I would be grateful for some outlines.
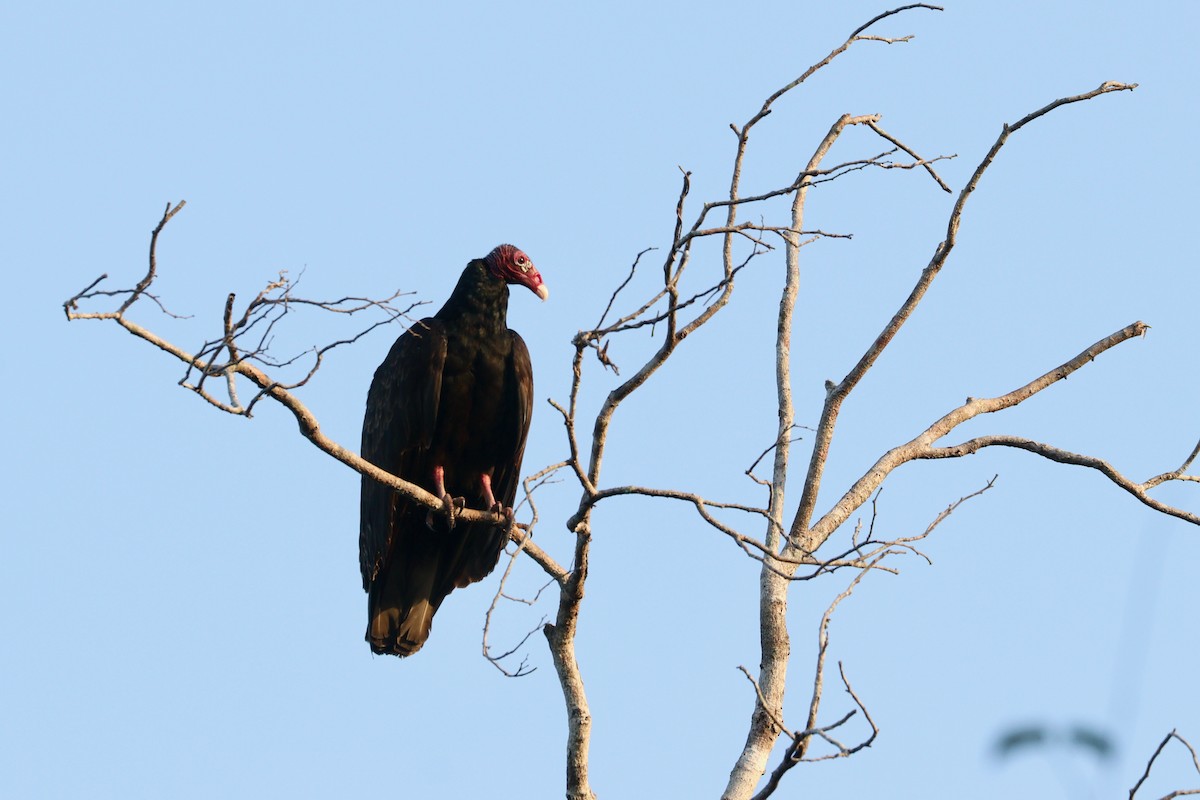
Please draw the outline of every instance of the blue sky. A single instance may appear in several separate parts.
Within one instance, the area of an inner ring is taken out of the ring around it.
[[[226,293],[247,297],[286,268],[310,296],[385,295],[400,287],[439,305],[467,260],[511,240],[531,254],[552,291],[550,303],[514,294],[509,319],[531,346],[538,401],[525,464],[529,472],[564,457],[563,429],[544,399],[566,400],[573,332],[594,322],[637,251],[669,242],[681,166],[693,172],[692,202],[719,198],[727,185],[735,123],[887,5],[839,4],[773,3],[435,4],[10,4],[0,11],[4,106],[0,248],[10,294],[3,356],[8,521],[0,542],[1,795],[17,797],[335,797],[368,791],[504,797],[560,796],[565,722],[550,660],[539,640],[528,647],[533,676],[506,680],[479,656],[479,629],[497,579],[451,595],[423,652],[403,662],[369,655],[357,561],[357,476],[308,445],[284,411],[263,407],[252,422],[220,414],[177,387],[178,365],[109,324],[64,322],[60,303],[104,271],[126,286],[142,275],[149,232],[168,201],[189,201],[163,235],[158,292],[180,321],[141,307],[137,318],[189,348],[212,336]],[[1002,127],[1052,100],[1119,79],[1141,87],[1054,112],[1012,138],[967,208],[958,250],[921,309],[844,409],[820,505],[826,506],[880,455],[964,399],[1011,390],[1137,318],[1154,327],[1016,410],[974,421],[963,433],[1015,433],[1103,457],[1138,480],[1178,466],[1198,437],[1194,249],[1197,11],[1190,5],[1020,1],[908,12],[875,29],[912,43],[858,45],[781,104],[752,139],[745,186],[765,190],[790,181],[838,114],[882,113],[884,127],[924,154],[958,154],[938,170],[957,191]],[[921,529],[947,504],[999,475],[995,490],[959,509],[896,576],[872,575],[840,609],[832,647],[882,731],[873,748],[850,759],[792,770],[779,797],[1103,797],[1127,792],[1161,737],[1174,727],[1199,745],[1197,530],[1153,514],[1097,476],[1014,453],[991,453],[901,469],[884,487],[879,524],[899,536]],[[601,797],[718,796],[743,740],[753,692],[736,666],[756,664],[756,565],[681,507],[631,500],[601,506],[578,648],[594,714],[593,785]],[[742,472],[774,436],[770,341],[783,264],[777,253],[744,272],[733,304],[619,413],[605,480],[694,489],[723,500],[762,500]],[[917,172],[860,173],[810,193],[808,223],[855,237],[805,248],[794,369],[798,421],[815,424],[826,378],[839,379],[904,297],[942,235],[952,199]],[[367,384],[398,328],[339,352],[301,395],[333,438],[356,447]],[[1062,747],[997,761],[991,745],[1004,729],[1028,723],[1100,727],[1117,739],[1117,757],[1104,768]],[[795,587],[789,724],[800,723],[820,612],[844,585],[837,579]],[[562,525],[579,494],[568,482],[544,490],[539,542],[565,559],[571,543]],[[1144,797],[1200,784],[1181,750],[1168,749]],[[279,348],[300,350],[329,338],[326,322],[301,318],[279,335]],[[496,635],[519,635],[553,610],[506,607]],[[857,131],[837,144],[838,161],[876,154],[880,145]],[[594,410],[615,379],[589,365],[584,409]],[[630,338],[610,353],[630,366],[653,340]],[[1162,497],[1198,509],[1197,490],[1184,485]],[[520,564],[513,589],[533,591],[540,574]],[[829,718],[849,708],[831,691]]]

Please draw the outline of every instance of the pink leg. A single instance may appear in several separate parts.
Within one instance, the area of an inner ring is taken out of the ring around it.
[[[495,498],[491,486],[491,477],[487,473],[483,473],[480,478],[483,489],[484,502],[486,507],[490,510],[497,510],[498,503]]]
[[[435,465],[433,470],[434,492],[444,503],[442,512],[445,516],[448,528],[453,529],[456,521],[456,510],[464,506],[460,497],[457,503],[446,490],[444,480],[444,468],[440,465]],[[433,526],[434,511],[427,513],[426,523],[432,530]]]
[[[495,497],[491,485],[491,476],[484,472],[480,477],[483,490],[484,502],[489,510],[504,515],[511,524],[513,517],[513,510],[505,507]]]

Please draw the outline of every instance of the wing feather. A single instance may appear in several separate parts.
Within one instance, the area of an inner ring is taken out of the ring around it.
[[[512,350],[508,366],[508,379],[506,383],[506,408],[504,418],[509,428],[508,435],[512,443],[511,458],[497,467],[497,473],[494,477],[493,484],[498,499],[508,507],[513,505],[520,478],[520,472],[526,440],[531,423],[534,389],[530,355],[526,344],[517,332],[510,330],[512,341]]]
[[[361,452],[363,458],[390,473],[412,480],[426,472],[427,455],[436,426],[447,347],[447,338],[443,323],[432,317],[420,321],[398,338],[375,374],[368,395],[363,428]],[[381,566],[390,544],[396,496],[389,487],[364,476],[361,493],[360,540],[360,565],[365,589],[369,589]]]
[[[507,507],[513,507],[521,476],[520,472],[526,440],[531,421],[533,400],[533,385],[531,361],[527,347],[517,332],[510,330],[512,345],[505,367],[505,376],[500,401],[504,405],[500,417],[505,428],[498,432],[504,457],[495,464],[492,476],[492,487],[496,499]],[[502,527],[475,525],[472,535],[474,544],[457,552],[450,573],[454,587],[462,588],[487,576],[495,567],[506,540],[506,532]]]

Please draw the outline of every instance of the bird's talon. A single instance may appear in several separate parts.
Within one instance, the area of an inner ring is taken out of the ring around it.
[[[448,493],[443,496],[443,512],[445,515],[448,529],[453,530],[455,526],[458,512],[465,508],[465,498],[454,498]]]
[[[435,516],[439,515],[444,519],[449,530],[453,530],[457,520],[457,516],[466,506],[464,497],[454,498],[448,492],[441,497],[442,505],[440,509],[427,511],[426,524],[430,529],[434,529]]]
[[[503,517],[506,525],[511,525],[515,518],[514,508],[504,506],[500,501],[493,504],[489,510],[492,513],[497,514]]]

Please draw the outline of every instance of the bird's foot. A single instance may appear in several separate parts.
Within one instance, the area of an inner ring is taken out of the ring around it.
[[[499,514],[504,517],[506,525],[511,525],[515,518],[514,508],[504,506],[501,502],[496,502],[488,509],[493,513]]]
[[[433,472],[434,486],[434,493],[442,499],[442,507],[436,510],[432,510],[427,513],[426,525],[433,530],[435,514],[444,516],[448,530],[452,530],[455,526],[457,513],[466,507],[466,502],[464,497],[453,498],[446,488],[444,478],[444,468],[440,465],[435,465]]]
[[[441,496],[442,508],[435,510],[430,510],[427,514],[426,525],[433,530],[435,518],[440,515],[444,520],[448,529],[453,530],[455,526],[458,513],[466,507],[466,502],[464,497],[453,498],[448,492]]]

